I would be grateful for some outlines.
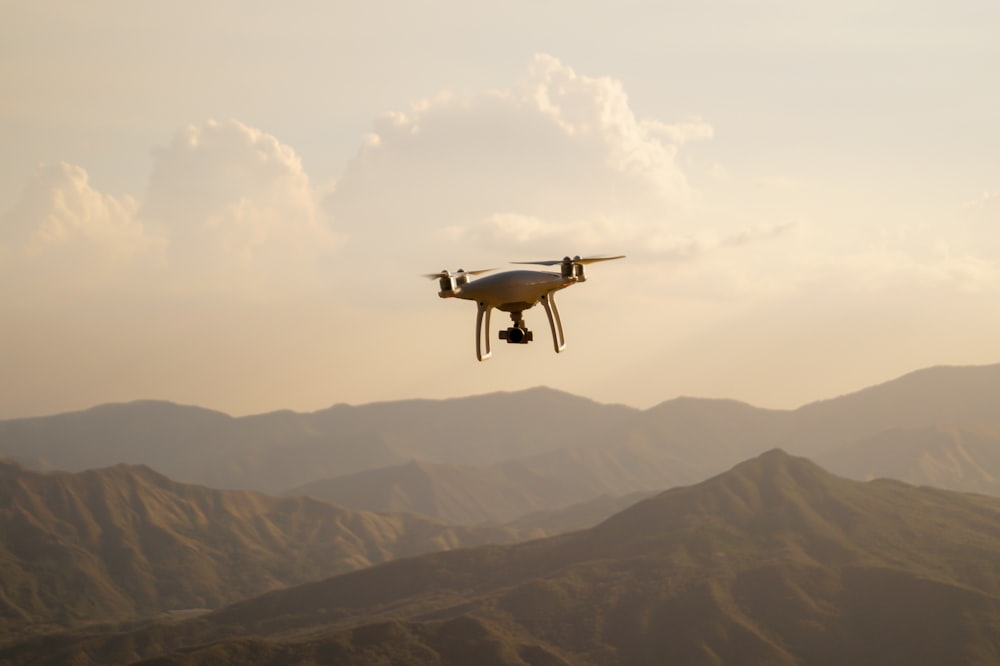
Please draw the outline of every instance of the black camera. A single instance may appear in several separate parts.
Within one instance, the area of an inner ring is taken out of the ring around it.
[[[533,332],[527,329],[514,326],[507,329],[499,331],[499,337],[501,340],[505,340],[510,344],[526,344],[533,340]]]

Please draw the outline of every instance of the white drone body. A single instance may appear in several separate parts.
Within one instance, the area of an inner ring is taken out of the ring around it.
[[[476,357],[481,362],[491,357],[489,328],[491,311],[495,309],[510,313],[513,325],[505,330],[500,331],[499,338],[513,344],[526,344],[533,339],[532,332],[525,327],[522,313],[540,302],[546,311],[556,354],[566,349],[561,320],[554,298],[555,292],[585,280],[584,264],[623,258],[623,256],[582,258],[578,256],[571,258],[567,256],[561,260],[511,263],[552,266],[561,265],[561,272],[529,270],[512,270],[473,280],[468,278],[493,270],[466,271],[459,269],[455,274],[446,270],[425,276],[439,281],[441,298],[460,298],[477,302],[478,309],[476,324]]]

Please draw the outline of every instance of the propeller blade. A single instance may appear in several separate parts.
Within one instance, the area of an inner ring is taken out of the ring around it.
[[[589,257],[585,258],[575,257],[571,258],[567,257],[559,260],[532,261],[509,262],[515,264],[526,264],[550,266],[559,265],[567,261],[573,264],[587,264],[624,258],[626,255],[620,255],[608,257]]]
[[[617,255],[619,256],[603,257],[591,257],[579,259],[574,259],[572,263],[583,264],[587,264],[618,259],[625,258],[625,255]]]
[[[460,269],[453,273],[447,270],[435,273],[424,274],[421,276],[430,279],[437,279],[455,277],[461,275],[474,276],[489,272],[496,269],[492,268],[489,269],[484,269],[472,271],[467,271]]]

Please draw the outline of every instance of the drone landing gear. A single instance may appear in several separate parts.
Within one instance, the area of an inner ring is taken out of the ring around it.
[[[477,302],[478,309],[476,327],[476,350],[477,360],[481,362],[488,359],[491,355],[489,332],[490,316],[492,307],[484,302]],[[485,347],[485,353],[483,353],[483,347]]]
[[[491,356],[490,335],[490,323],[492,306],[484,302],[478,302],[476,329],[476,354],[479,361],[487,360]],[[540,300],[546,312],[552,335],[554,349],[557,354],[565,350],[565,340],[559,312],[554,299],[554,292],[550,292],[543,295]],[[512,326],[504,330],[499,331],[499,339],[504,340],[509,344],[527,344],[533,340],[533,333],[525,325],[522,311],[515,311],[510,313]]]
[[[554,292],[549,292],[541,297],[540,301],[545,309],[551,329],[555,353],[559,353],[565,349],[565,340],[559,312],[554,299]]]

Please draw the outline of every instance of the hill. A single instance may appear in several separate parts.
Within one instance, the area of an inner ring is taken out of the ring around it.
[[[895,478],[911,483],[963,491],[1000,495],[1000,423],[991,424],[947,425],[912,429],[894,428],[860,440],[847,446],[830,451],[817,458],[827,469],[851,478],[866,479],[885,477]]]
[[[413,511],[457,523],[506,522],[528,512],[556,510],[605,495],[618,496],[697,482],[774,446],[833,465],[838,471],[864,479],[873,472],[864,443],[892,429],[901,434],[876,474],[965,490],[993,492],[984,475],[1000,479],[1000,461],[982,441],[976,452],[977,477],[964,467],[940,461],[931,475],[914,475],[918,457],[927,455],[916,433],[922,429],[1000,427],[1000,365],[974,367],[940,367],[921,370],[874,387],[791,410],[767,410],[728,400],[677,398],[643,411],[598,403],[543,388],[449,400],[414,400],[353,407],[342,405],[310,414],[282,412],[237,418],[197,408],[146,402],[101,406],[85,412],[0,422],[0,451],[36,468],[79,469],[122,462],[145,464],[178,479],[221,487],[251,488],[272,493],[308,493],[361,509]]]
[[[807,460],[774,449],[698,485],[672,489],[641,502],[591,529],[522,544],[458,550],[409,558],[267,594],[192,620],[138,627],[123,633],[70,635],[26,642],[0,651],[0,659],[16,663],[90,663],[146,659],[157,664],[194,664],[224,658],[230,663],[279,663],[698,664],[743,663],[795,664],[892,663],[923,664],[992,664],[1000,658],[1000,500],[886,481],[856,482],[833,476]]]
[[[358,509],[413,511],[454,523],[505,522],[529,512],[555,510],[606,495],[618,496],[696,482],[760,452],[776,446],[823,461],[836,471],[855,478],[869,478],[871,474],[965,491],[996,492],[997,486],[987,479],[1000,478],[1000,440],[966,435],[964,449],[929,452],[917,429],[939,429],[992,420],[1000,429],[1000,366],[964,368],[931,368],[862,391],[789,411],[759,409],[736,401],[678,398],[632,416],[615,435],[604,441],[581,441],[567,447],[479,467],[414,462],[328,479],[320,479],[294,489],[289,494],[306,493]],[[886,432],[896,432],[890,445]]]
[[[270,590],[380,563],[393,558],[466,545],[514,541],[525,534],[514,530],[455,528],[413,515],[383,515],[354,511],[309,498],[276,498],[249,491],[219,491],[172,481],[144,466],[122,466],[78,473],[37,473],[8,462],[0,462],[0,635],[83,623],[126,619],[184,609],[216,607]]]
[[[312,482],[286,492],[288,496],[306,495],[356,509],[383,512],[414,512],[454,524],[469,525],[510,523],[525,524],[534,520],[548,525],[548,533],[559,531],[563,521],[574,528],[589,527],[647,494],[652,494],[650,490],[630,492],[626,496],[601,494],[609,485],[591,478],[579,466],[571,464],[577,450],[548,455],[541,461],[532,459],[497,464],[483,468],[416,462],[371,470],[346,476]],[[545,464],[549,458],[558,463],[549,468]],[[593,516],[592,522],[587,522],[586,516]]]
[[[553,390],[539,389],[447,400],[414,400],[356,406],[340,405],[306,415],[287,411],[236,418],[209,410],[154,401],[104,405],[83,411],[34,418],[0,421],[0,454],[37,469],[76,471],[122,463],[145,464],[174,479],[222,488],[252,489],[275,494],[311,481],[414,460],[469,465],[484,465],[582,443],[611,441],[637,410],[617,405],[605,405]]]
[[[813,457],[890,429],[915,429],[942,425],[1000,423],[1000,364],[986,366],[936,367],[916,371],[893,380],[846,395],[805,405],[795,410],[766,410],[734,401],[681,398],[665,402],[641,413],[629,432],[630,440],[654,448],[667,446],[676,457],[699,470],[715,473],[747,457],[778,446],[804,456]]]

